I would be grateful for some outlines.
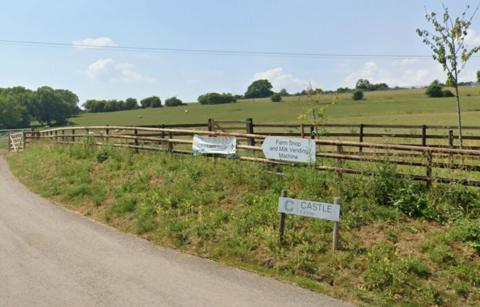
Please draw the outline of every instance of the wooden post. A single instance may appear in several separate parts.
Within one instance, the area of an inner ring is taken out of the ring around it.
[[[454,147],[454,136],[453,131],[451,128],[449,131],[449,147],[452,148]],[[453,164],[454,160],[453,154],[450,154],[449,157],[449,163],[452,164]]]
[[[282,245],[284,242],[284,236],[285,224],[286,214],[284,213],[280,213],[279,220],[279,245]],[[281,193],[281,197],[288,197],[288,193],[286,189],[283,189]]]
[[[304,138],[305,136],[305,132],[304,127],[305,129],[303,122],[300,126],[300,132],[301,138]]]
[[[109,131],[110,129],[108,128],[108,124],[107,127],[105,130],[105,137],[106,135],[105,140],[107,144],[109,141]]]
[[[75,142],[75,129],[72,129],[71,133],[72,131],[72,142]]]
[[[253,118],[247,118],[246,121],[246,133],[249,134],[254,134]],[[255,139],[253,138],[248,138],[248,145],[253,146],[255,146]]]
[[[214,120],[210,118],[208,120],[208,131],[214,131]]]
[[[58,136],[57,138],[58,134],[58,132],[59,131],[55,130],[54,135],[55,142],[58,142]]]
[[[344,161],[343,158],[338,157],[337,160],[337,167],[340,169],[342,169],[344,165]],[[342,155],[344,151],[343,150],[343,145],[337,145],[337,153],[341,155]],[[342,177],[342,170],[338,170],[337,173],[340,178]]]
[[[364,123],[360,124],[359,135],[359,142],[362,143],[363,143],[364,139],[364,124],[362,124]],[[363,152],[363,147],[361,146],[359,146],[359,151],[360,153]]]
[[[332,245],[332,249],[333,253],[341,248],[340,235],[340,222],[334,222],[333,230]],[[336,197],[334,200],[334,204],[341,206],[341,201],[339,197]]]
[[[422,127],[422,146],[427,146],[427,127],[428,126],[424,125]]]
[[[168,148],[168,152],[172,153],[173,151],[173,143],[169,141],[167,144]],[[169,139],[169,140],[172,139],[172,132],[170,132],[168,133]]]
[[[12,149],[11,138],[10,133],[8,133],[7,138],[8,151],[11,151]]]
[[[433,152],[429,151],[427,152],[426,153],[427,160],[426,173],[427,178],[428,176],[427,183],[427,188],[429,188],[430,189],[432,185],[432,166],[433,158],[432,153]]]
[[[62,129],[62,137],[61,138],[62,142],[65,142],[65,139],[64,134],[65,136],[65,131],[66,130]]]
[[[26,143],[27,143],[26,139],[26,135],[25,131],[22,131],[23,146],[23,150],[27,149],[26,148]]]
[[[139,147],[138,149],[139,144],[138,139],[138,130],[136,129],[134,129],[135,141],[134,139],[135,143],[135,147],[136,145],[135,152],[135,153],[139,153]]]
[[[316,132],[315,127],[316,126],[312,125],[310,127],[310,135],[311,139],[315,139],[316,137]]]

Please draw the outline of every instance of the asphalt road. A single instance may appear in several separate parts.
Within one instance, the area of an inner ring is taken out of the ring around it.
[[[328,297],[291,285],[245,271],[224,266],[208,260],[183,254],[174,250],[157,247],[144,240],[132,235],[125,234],[54,205],[30,192],[18,182],[10,172],[4,159],[0,156],[0,306],[277,306],[346,306],[345,304]]]

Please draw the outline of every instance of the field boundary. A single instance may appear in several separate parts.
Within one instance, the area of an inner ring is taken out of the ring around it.
[[[350,141],[331,140],[319,138],[313,138],[316,144],[318,161],[313,167],[318,170],[335,172],[340,176],[344,174],[357,174],[370,176],[378,173],[370,167],[362,167],[366,162],[375,164],[384,163],[415,169],[414,173],[396,171],[396,176],[425,182],[430,186],[432,182],[451,183],[480,187],[480,180],[468,178],[470,174],[480,172],[480,150],[449,148],[434,146],[420,146]],[[193,135],[224,136],[233,136],[237,138],[237,159],[252,162],[274,165],[299,166],[305,167],[305,165],[266,159],[262,153],[261,142],[266,138],[266,134],[216,131],[170,128],[135,127],[127,126],[87,126],[83,127],[67,127],[24,133],[28,141],[48,139],[61,144],[84,144],[87,139],[94,145],[130,148],[136,151],[143,150],[164,151],[177,154],[193,154],[191,148]],[[447,170],[446,176],[435,175],[433,170]],[[460,172],[460,177],[453,177],[450,170]],[[348,165],[349,161],[357,165]]]

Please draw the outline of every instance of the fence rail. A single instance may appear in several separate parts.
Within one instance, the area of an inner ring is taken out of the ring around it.
[[[317,148],[317,163],[313,167],[319,170],[336,172],[340,175],[344,174],[352,174],[373,175],[377,173],[372,165],[378,165],[387,162],[398,167],[396,175],[426,182],[430,185],[434,181],[444,183],[456,183],[472,186],[480,186],[480,150],[472,149],[460,149],[453,147],[447,147],[420,145],[406,145],[340,140],[333,140],[313,135]],[[143,150],[165,151],[180,154],[192,154],[191,148],[193,135],[228,136],[234,136],[238,139],[237,150],[237,159],[242,160],[273,165],[280,165],[299,166],[289,162],[266,160],[261,153],[262,149],[260,145],[266,137],[266,133],[253,133],[251,122],[245,120],[247,132],[223,131],[213,130],[214,124],[209,121],[209,125],[200,126],[206,130],[194,129],[180,129],[181,125],[177,125],[173,128],[140,127],[124,126],[96,126],[59,128],[25,133],[28,140],[49,139],[62,144],[79,144],[90,138],[94,145],[130,148],[136,151]],[[303,137],[313,137],[304,133]]]

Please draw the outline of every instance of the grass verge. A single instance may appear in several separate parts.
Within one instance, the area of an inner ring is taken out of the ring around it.
[[[135,154],[131,151],[108,148],[99,149],[87,144],[64,146],[43,144],[31,145],[25,152],[5,154],[13,172],[32,190],[83,214],[127,232],[136,233],[155,243],[283,279],[338,298],[361,305],[436,305],[455,306],[480,304],[480,192],[459,186],[437,185],[428,191],[422,184],[394,178],[391,174],[395,171],[391,165],[378,166],[379,176],[373,177],[344,176],[341,180],[334,174],[318,172],[308,168],[282,168],[283,176],[276,175],[278,169],[252,163],[203,157],[175,156],[164,153],[149,153]],[[287,217],[285,243],[280,247],[276,228],[278,223],[277,200],[282,188],[287,188],[291,197],[331,202],[336,195],[343,199],[341,231],[343,249],[333,255],[330,249],[332,222],[291,216]]]

